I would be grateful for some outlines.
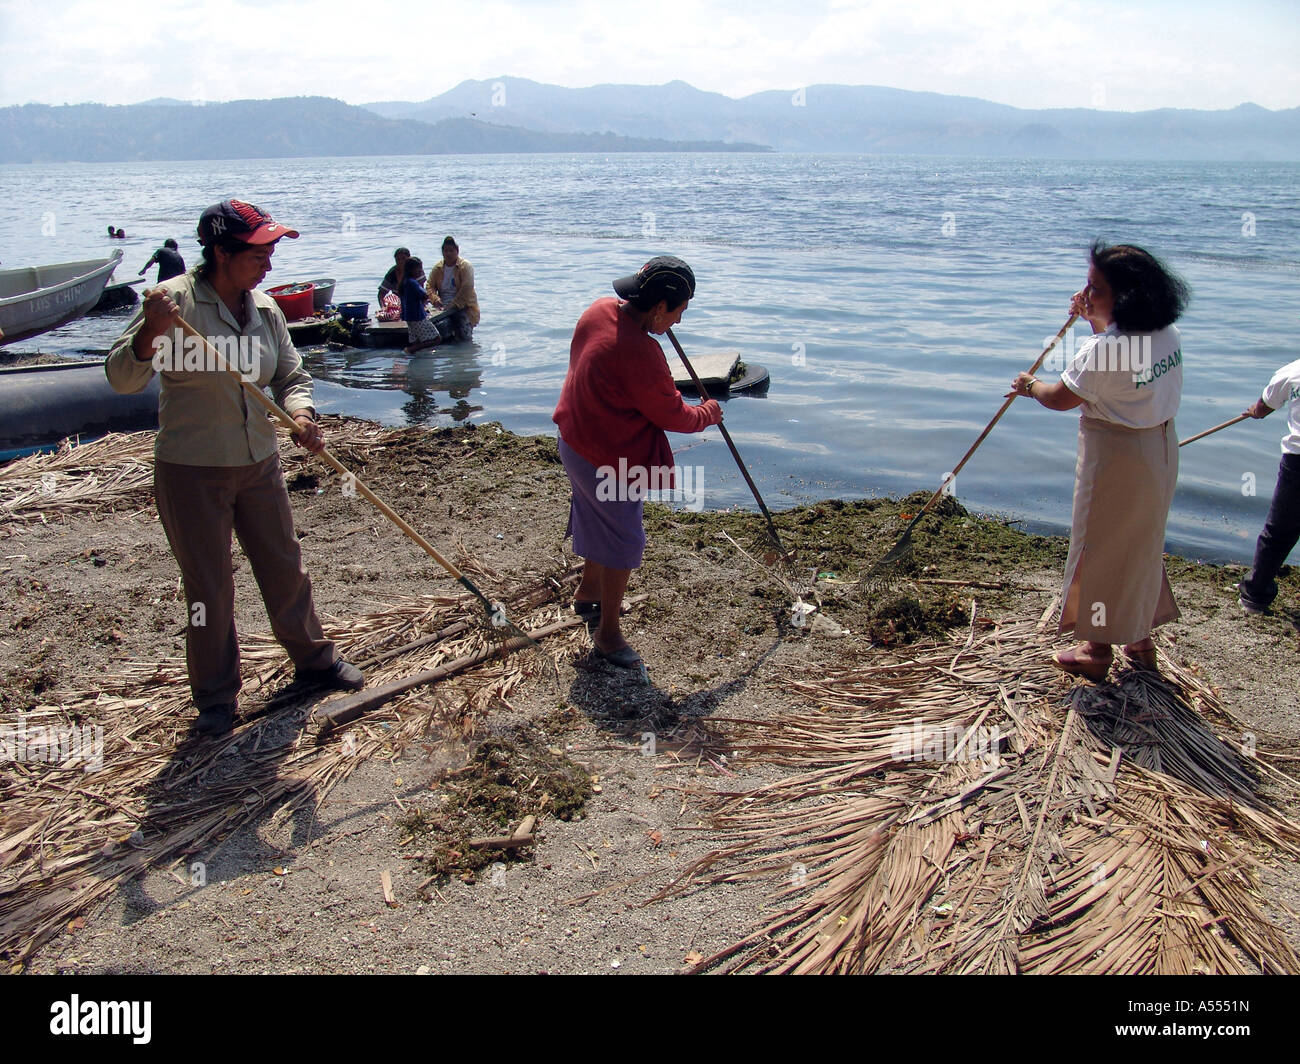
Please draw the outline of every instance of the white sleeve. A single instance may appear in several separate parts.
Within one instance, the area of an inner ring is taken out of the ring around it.
[[[1262,393],[1262,399],[1270,407],[1275,410],[1287,404],[1296,393],[1296,389],[1300,386],[1300,359],[1281,368],[1274,375]]]
[[[1104,334],[1094,334],[1082,343],[1061,376],[1062,381],[1070,391],[1079,396],[1087,402],[1096,403],[1100,397],[1096,389],[1096,362],[1094,351]]]

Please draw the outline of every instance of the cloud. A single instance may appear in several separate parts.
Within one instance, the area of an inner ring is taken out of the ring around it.
[[[1243,0],[1229,7],[1188,0],[1155,0],[1135,10],[1114,0],[939,0],[901,5],[891,0],[665,0],[628,9],[599,0],[495,0],[473,5],[424,5],[392,0],[237,3],[218,5],[194,1],[36,4],[31,0],[0,1],[0,103],[131,102],[157,96],[216,100],[291,95],[329,95],[352,102],[428,99],[466,79],[513,75],[572,87],[609,82],[656,84],[676,79],[733,96],[818,83],[875,84],[980,97],[1021,106],[1091,106],[1099,91],[1106,107],[1135,110],[1166,106],[1224,108],[1248,100],[1273,108],[1300,106],[1300,23],[1289,4]]]

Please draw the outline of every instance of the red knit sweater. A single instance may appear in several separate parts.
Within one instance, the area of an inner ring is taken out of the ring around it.
[[[625,457],[628,467],[672,467],[674,458],[663,430],[687,433],[700,431],[710,423],[708,415],[695,405],[686,403],[675,386],[660,345],[620,309],[621,303],[613,297],[596,300],[580,317],[572,338],[569,368],[553,419],[567,445],[595,466],[618,466],[619,459]]]

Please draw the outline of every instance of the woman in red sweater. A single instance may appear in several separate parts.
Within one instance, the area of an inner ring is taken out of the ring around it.
[[[614,290],[623,299],[600,298],[583,313],[573,335],[568,372],[553,419],[560,429],[559,452],[573,489],[567,535],[573,535],[575,553],[585,559],[583,578],[575,596],[574,611],[600,623],[592,635],[597,655],[621,667],[636,668],[642,659],[624,638],[619,624],[622,599],[632,570],[641,564],[645,543],[642,515],[646,487],[674,487],[673,456],[664,431],[697,432],[722,420],[721,406],[713,400],[689,406],[676,388],[662,350],[650,334],[661,335],[680,321],[695,290],[694,273],[683,260],[666,256],[652,259],[635,274],[614,282]]]

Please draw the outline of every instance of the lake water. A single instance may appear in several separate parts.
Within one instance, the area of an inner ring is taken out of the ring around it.
[[[1083,283],[1091,239],[1138,243],[1161,255],[1191,283],[1196,298],[1182,322],[1185,392],[1177,423],[1182,438],[1235,415],[1253,401],[1275,368],[1296,357],[1295,326],[1300,307],[1300,165],[949,160],[905,156],[720,155],[496,156],[0,166],[0,258],[6,266],[87,258],[125,247],[124,273],[132,277],[164,237],[174,236],[192,262],[194,225],[203,206],[227,196],[246,198],[302,231],[302,239],[280,243],[268,285],[325,275],[338,278],[335,300],[370,299],[398,243],[433,264],[443,235],[453,232],[474,269],[484,318],[473,343],[410,358],[397,351],[308,352],[321,410],[369,416],[391,425],[497,420],[518,433],[550,433],[573,325],[584,308],[652,254],[678,253],[696,269],[699,291],[677,333],[688,354],[734,349],[772,374],[765,398],[735,397],[726,403],[727,426],[770,506],[935,489],[997,409],[1013,376],[1029,365],[1066,318],[1070,295]],[[1183,449],[1179,488],[1169,526],[1170,549],[1201,559],[1248,561],[1271,496],[1283,420],[1276,416],[1234,427]],[[958,478],[957,496],[972,509],[1015,516],[1032,530],[1068,530],[1077,420],[1021,400],[1014,405]],[[708,508],[754,503],[714,430],[673,440],[680,463],[700,467]],[[120,318],[88,318],[18,347],[76,354],[102,353],[123,327]],[[109,223],[125,228],[127,241],[107,240]]]

